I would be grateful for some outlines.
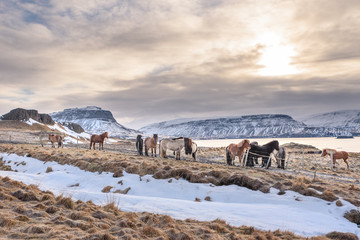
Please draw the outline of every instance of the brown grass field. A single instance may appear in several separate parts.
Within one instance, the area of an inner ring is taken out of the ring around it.
[[[149,174],[158,179],[177,178],[182,178],[194,183],[211,183],[216,186],[234,184],[267,193],[272,186],[284,192],[290,189],[306,196],[313,196],[329,201],[338,201],[337,206],[341,207],[340,197],[360,207],[360,153],[350,153],[350,169],[346,170],[346,164],[339,160],[336,170],[330,170],[329,158],[321,158],[313,147],[294,144],[285,146],[290,154],[287,170],[277,169],[275,162],[268,170],[258,167],[253,168],[225,165],[225,148],[200,148],[197,161],[186,160],[182,155],[182,160],[166,159],[151,157],[137,156],[135,150],[135,142],[128,140],[120,140],[113,144],[105,144],[106,151],[88,150],[89,145],[68,145],[63,148],[52,149],[49,144],[41,147],[38,140],[33,140],[32,144],[20,144],[6,143],[0,144],[0,152],[15,153],[19,155],[27,155],[43,161],[55,161],[61,164],[69,164],[93,172],[113,172],[115,177],[121,176],[124,171],[137,174],[141,176]],[[272,232],[262,232],[250,227],[231,227],[221,220],[210,222],[202,222],[191,220],[179,221],[167,216],[148,213],[129,213],[120,211],[111,203],[104,207],[96,206],[91,203],[75,202],[59,197],[55,197],[52,193],[40,191],[35,187],[12,181],[6,178],[2,178],[0,184],[0,214],[1,235],[6,238],[27,239],[134,239],[306,239],[287,232],[278,231]],[[333,233],[326,236],[320,236],[311,239],[358,239],[350,234]],[[354,212],[349,219],[359,224],[360,212]],[[12,170],[5,166],[0,166],[4,170]],[[5,130],[15,132],[20,135],[19,130]],[[3,143],[7,140],[0,137]]]

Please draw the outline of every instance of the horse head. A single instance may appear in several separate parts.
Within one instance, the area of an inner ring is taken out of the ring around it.
[[[158,134],[153,134],[153,137],[157,143],[158,138]]]
[[[251,147],[250,141],[247,139],[245,140],[244,141],[243,147],[246,149],[250,149]]]
[[[279,146],[279,142],[276,140],[273,141],[274,145],[274,147],[278,152],[280,150]]]
[[[322,152],[321,157],[323,157],[327,155],[328,154],[327,149],[323,149]]]
[[[108,132],[105,132],[104,136],[105,138],[109,138],[109,136]]]
[[[140,140],[142,137],[142,135],[137,135],[137,141],[141,141]]]

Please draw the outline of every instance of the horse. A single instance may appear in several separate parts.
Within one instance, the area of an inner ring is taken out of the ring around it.
[[[147,137],[144,142],[145,148],[145,155],[148,156],[149,156],[148,151],[151,147],[151,156],[153,156],[153,152],[155,152],[155,158],[156,156],[156,150],[157,146],[158,136],[157,134],[153,134],[153,137]]]
[[[250,148],[250,141],[246,139],[241,141],[237,144],[233,144],[232,142],[229,146],[226,147],[226,160],[228,165],[234,165],[235,158],[237,155],[239,159],[239,163],[241,163],[242,157],[245,151],[246,150]]]
[[[136,146],[137,151],[139,155],[143,155],[143,142],[142,135],[137,135]]]
[[[286,151],[284,147],[280,147],[276,154],[275,153],[275,158],[277,162],[278,168],[285,169],[285,163],[286,155]]]
[[[59,144],[58,145],[58,148],[62,147],[63,149],[63,137],[59,135],[51,134],[49,134],[49,140],[52,144],[52,148],[55,148],[55,143]]]
[[[180,160],[180,153],[183,148],[185,148],[185,153],[186,155],[190,155],[192,156],[194,160],[196,160],[197,144],[193,142],[191,138],[178,137],[180,138],[175,138],[171,139],[169,138],[163,139],[160,141],[159,148],[160,157],[163,158],[167,158],[166,151],[169,150],[174,152],[176,160]]]
[[[330,153],[332,150],[333,160],[332,158],[333,164],[333,166],[335,169],[336,159],[343,159],[344,161],[347,165],[347,169],[349,169],[349,165],[347,160],[349,156],[348,152],[344,151],[337,151],[334,149],[323,149],[322,152],[321,157],[325,157],[327,155],[331,156],[331,153]]]
[[[92,149],[92,145],[94,150],[95,150],[95,143],[99,143],[99,151],[101,147],[103,151],[103,145],[105,138],[109,138],[108,132],[105,132],[99,135],[95,135],[95,134],[91,136],[90,141],[90,150]]]
[[[249,151],[248,157],[246,163],[247,167],[248,166],[254,167],[254,160],[259,157],[262,157],[262,167],[266,166],[267,170],[271,165],[271,163],[270,154],[275,150],[279,151],[279,143],[277,140],[275,140],[263,145],[250,144],[251,147]]]

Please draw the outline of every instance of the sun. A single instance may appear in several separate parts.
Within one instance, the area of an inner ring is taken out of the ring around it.
[[[272,33],[264,33],[259,38],[259,43],[264,46],[263,50],[261,52],[261,56],[258,62],[258,65],[262,66],[257,73],[264,76],[272,76],[289,75],[298,73],[300,71],[291,63],[292,57],[296,56],[296,53],[291,45],[285,44],[281,37],[279,35]]]

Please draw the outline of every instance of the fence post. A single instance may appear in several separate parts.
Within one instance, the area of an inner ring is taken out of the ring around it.
[[[317,163],[317,158],[315,158],[315,162],[314,175],[313,181],[317,180],[316,179]]]
[[[330,162],[331,170],[333,170],[333,152],[334,151],[330,150]]]
[[[304,149],[302,152],[302,167],[304,170]]]
[[[245,167],[246,166],[246,162],[248,158],[249,151],[247,148],[246,153],[246,157],[245,158],[242,166]]]
[[[288,164],[290,160],[290,154],[289,152],[288,157],[286,163],[286,169],[288,169]]]

